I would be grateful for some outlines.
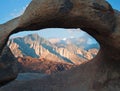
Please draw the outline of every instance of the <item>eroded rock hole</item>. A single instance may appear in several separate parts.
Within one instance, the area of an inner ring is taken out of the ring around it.
[[[25,80],[30,79],[34,77],[37,78],[35,77],[43,76],[47,74],[50,74],[67,70],[72,69],[70,68],[78,66],[81,64],[85,62],[87,62],[94,58],[97,54],[99,50],[99,45],[95,39],[85,32],[84,32],[80,29],[66,29],[50,28],[48,29],[44,29],[39,31],[33,32],[22,32],[15,34],[13,34],[10,38],[8,42],[8,45],[14,55],[17,59],[19,63],[18,65],[19,69],[19,73],[20,73],[17,79],[21,79]],[[42,75],[37,75],[40,74]]]

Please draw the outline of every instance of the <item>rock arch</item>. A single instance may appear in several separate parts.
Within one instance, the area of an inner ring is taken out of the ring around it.
[[[100,44],[101,48],[97,56],[91,61],[87,63],[81,65],[77,68],[75,68],[67,72],[64,72],[52,75],[43,79],[39,79],[35,80],[36,82],[37,83],[33,83],[33,81],[18,83],[20,82],[14,82],[10,85],[1,88],[0,91],[9,91],[13,90],[17,91],[21,91],[25,89],[30,90],[31,86],[33,86],[34,87],[32,91],[86,91],[119,91],[120,89],[120,57],[120,13],[117,11],[112,9],[112,8],[109,3],[108,3],[104,0],[33,0],[27,8],[24,13],[24,14],[4,24],[0,25],[0,54],[3,55],[5,50],[5,46],[9,36],[10,35],[17,32],[27,30],[38,30],[44,28],[79,28],[79,27],[94,37]],[[0,55],[0,62],[4,61]],[[2,65],[1,67],[0,69],[2,69]],[[4,80],[1,81],[4,82]],[[115,85],[116,83],[117,87]],[[24,86],[27,85],[27,87]]]

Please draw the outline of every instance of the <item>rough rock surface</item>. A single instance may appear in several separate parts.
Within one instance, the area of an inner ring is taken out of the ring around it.
[[[87,63],[85,63],[76,68],[70,70],[70,71],[59,73],[49,76],[34,80],[24,81],[20,82],[18,81],[14,81],[11,83],[1,88],[0,87],[0,91],[120,91],[120,13],[112,9],[112,7],[104,0],[33,0],[27,8],[23,15],[2,25],[0,25],[0,50],[2,53],[2,50],[6,43],[10,34],[20,31],[29,30],[34,30],[51,27],[68,28],[74,28],[79,27],[94,37],[100,44],[101,49],[100,50],[97,56],[92,60]]]
[[[17,66],[17,60],[11,52],[9,48],[10,47],[5,47],[1,55],[0,56],[0,86],[3,85],[8,82],[16,78],[18,73]]]
[[[29,73],[27,72],[32,73],[38,73],[47,74],[51,74],[67,70],[71,69],[72,67],[76,67],[76,65],[73,65],[69,63],[61,62],[56,62],[58,61],[54,62],[50,60],[46,60],[45,58],[40,59],[28,57],[23,57],[25,58],[20,57],[18,58],[19,66],[19,72],[22,73]]]

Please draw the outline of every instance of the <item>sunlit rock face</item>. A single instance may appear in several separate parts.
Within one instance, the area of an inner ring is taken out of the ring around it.
[[[100,44],[101,48],[98,54],[94,59],[89,62],[80,65],[80,66],[65,72],[59,73],[41,78],[33,80],[25,81],[14,81],[11,83],[5,86],[0,88],[0,91],[24,91],[22,90],[31,91],[29,90],[36,91],[89,91],[119,91],[120,89],[120,35],[120,13],[113,10],[111,6],[104,0],[50,0],[33,0],[29,6],[27,8],[23,15],[2,25],[0,25],[0,51],[2,56],[3,48],[8,39],[8,36],[13,33],[20,31],[27,30],[32,30],[51,27],[62,27],[67,28],[76,27],[80,27],[85,31],[94,37]]]

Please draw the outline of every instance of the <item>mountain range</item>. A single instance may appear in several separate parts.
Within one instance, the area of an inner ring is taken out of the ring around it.
[[[8,41],[8,45],[15,57],[18,58],[18,62],[21,64],[19,66],[21,70],[20,72],[26,72],[30,71],[41,72],[41,70],[44,70],[43,74],[44,73],[50,73],[58,71],[57,69],[56,71],[54,70],[59,68],[60,71],[62,71],[62,69],[67,70],[65,69],[69,69],[72,67],[79,65],[84,62],[86,62],[91,59],[97,54],[99,49],[99,45],[97,44],[87,44],[86,40],[85,40],[82,38],[73,38],[55,39],[57,38],[46,39],[42,37],[41,37],[37,34],[31,34],[29,35],[24,37],[20,37],[12,38]],[[45,65],[49,66],[49,68],[44,67]],[[53,63],[54,67],[52,68],[51,69]],[[28,70],[23,70],[26,69]],[[36,67],[35,65],[36,63]],[[48,64],[49,63],[51,64]],[[44,65],[41,65],[42,64]]]

